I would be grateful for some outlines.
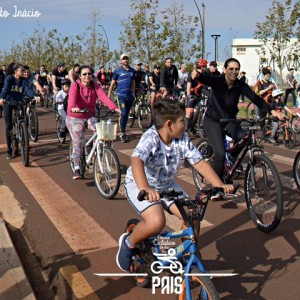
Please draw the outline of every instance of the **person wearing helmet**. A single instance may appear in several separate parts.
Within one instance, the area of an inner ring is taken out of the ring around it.
[[[271,104],[271,105],[274,111],[281,112],[284,110],[288,112],[293,115],[295,114],[282,102],[282,97],[284,93],[281,89],[274,89],[272,92],[272,96],[273,100]],[[269,141],[274,144],[277,144],[277,140],[276,142],[275,137],[279,124],[279,119],[277,118],[273,118],[272,121],[272,131]]]
[[[68,100],[68,96],[71,83],[71,82],[69,79],[65,78],[63,80],[62,78],[61,85],[62,89],[57,93],[55,101],[57,106],[57,110],[62,119],[60,130],[60,135],[59,133],[60,138],[64,138],[65,137],[66,119],[66,113]]]
[[[52,81],[53,93],[53,101],[55,101],[55,98],[58,92],[61,88],[61,81],[68,76],[68,73],[66,69],[65,64],[62,60],[57,63],[57,67],[52,71],[52,75],[51,77]]]
[[[200,73],[205,72],[205,71],[207,67],[207,61],[204,59],[199,59],[195,62],[194,69],[194,70],[188,74],[187,83],[187,97],[185,103],[185,131],[189,131],[191,129],[191,125],[195,108],[196,105],[200,102],[202,94],[203,86],[204,86],[199,79],[199,77]],[[192,130],[194,130],[193,127]]]
[[[203,123],[205,133],[212,147],[215,157],[213,163],[213,168],[221,179],[223,177],[225,154],[225,148],[223,140],[223,129],[220,123],[220,119],[235,119],[239,110],[238,107],[239,99],[242,92],[251,102],[252,102],[260,108],[260,110],[265,111],[280,119],[284,118],[283,114],[274,110],[271,105],[266,102],[258,95],[253,91],[249,85],[239,80],[238,77],[240,70],[240,62],[234,58],[230,58],[225,61],[223,69],[223,74],[219,76],[212,76],[202,73],[198,76],[200,81],[211,88],[211,95],[207,103],[207,108]],[[240,141],[246,134],[246,133],[239,123],[233,122],[228,122],[225,127],[228,134],[236,142]]]

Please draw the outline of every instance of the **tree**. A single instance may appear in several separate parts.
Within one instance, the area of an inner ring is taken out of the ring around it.
[[[159,10],[159,0],[131,0],[131,14],[125,19],[121,23],[124,29],[120,38],[121,47],[124,52],[128,52],[130,56],[152,65],[156,63],[161,63],[167,57],[171,56],[175,61],[180,62],[190,60],[191,56],[197,55],[201,53],[201,49],[192,43],[195,36],[195,27],[199,21],[198,17],[186,16],[184,14],[182,5],[179,7],[174,4],[168,8]]]
[[[190,60],[192,56],[201,57],[201,49],[193,43],[195,36],[195,26],[197,26],[198,18],[199,17],[185,16],[183,7],[185,6],[181,5],[180,6],[174,4],[162,12],[163,16],[163,20],[160,22],[160,26],[161,30],[158,32],[157,37],[161,42],[161,46],[160,53],[165,57],[169,56],[179,63]]]
[[[257,29],[255,32],[255,38],[262,42],[262,45],[258,53],[264,56],[268,53],[271,57],[270,61],[275,61],[280,73],[281,87],[282,85],[282,72],[285,63],[287,65],[293,61],[297,61],[299,54],[299,40],[300,2],[296,1],[293,5],[292,0],[287,0],[283,3],[277,0],[273,0],[272,5],[266,17],[264,22],[256,24]],[[298,41],[291,44],[291,38],[298,36]],[[298,29],[296,26],[298,22]]]
[[[158,15],[158,0],[132,0],[130,5],[132,13],[125,19],[121,23],[125,30],[121,34],[120,40],[122,52],[127,52],[130,56],[140,60],[146,62],[150,65],[157,60],[157,51],[159,43],[156,37],[156,33],[159,28],[159,24],[157,23]]]

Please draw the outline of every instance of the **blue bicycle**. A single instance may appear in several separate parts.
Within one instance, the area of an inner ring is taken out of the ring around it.
[[[225,196],[222,188],[209,187],[196,194],[195,201],[183,196],[181,192],[177,192],[171,189],[160,193],[160,197],[170,201],[174,201],[179,210],[186,225],[187,229],[174,232],[163,232],[144,241],[139,244],[133,257],[129,273],[133,273],[134,282],[137,286],[146,287],[157,284],[157,276],[163,271],[169,271],[170,275],[169,278],[173,277],[173,282],[177,288],[174,292],[178,295],[178,299],[185,299],[189,300],[196,299],[207,299],[214,300],[219,299],[218,291],[211,280],[212,276],[206,271],[201,260],[199,251],[197,248],[197,238],[195,231],[200,228],[200,223],[203,219],[209,199],[224,198]],[[139,219],[130,219],[127,223],[126,232],[130,233],[138,223]],[[141,191],[138,196],[139,201],[144,200],[146,195],[145,191]],[[170,241],[176,238],[182,238],[183,242],[179,245],[175,246],[176,243]],[[174,245],[172,249],[168,245]]]

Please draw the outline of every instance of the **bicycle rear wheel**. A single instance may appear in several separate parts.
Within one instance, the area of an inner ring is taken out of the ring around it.
[[[24,121],[23,121],[19,123],[19,135],[20,143],[21,153],[23,164],[23,165],[27,167],[29,164],[29,141],[28,130],[26,125]]]
[[[121,172],[119,160],[114,150],[107,146],[101,147],[100,143],[98,143],[97,148],[97,154],[94,160],[94,178],[96,186],[99,192],[104,198],[111,199],[116,195],[118,191],[120,186],[121,176]]]
[[[151,109],[149,105],[147,103],[143,102],[138,106],[137,116],[138,114],[138,122],[139,126],[142,131],[145,131],[150,128],[152,124],[152,120]]]
[[[296,156],[294,160],[293,167],[293,173],[294,179],[299,190],[300,190],[300,151],[299,151]]]
[[[36,108],[30,108],[28,114],[28,118],[29,124],[28,129],[29,135],[32,141],[35,142],[38,140],[39,129],[39,125],[37,113],[35,109]]]
[[[244,190],[245,188],[245,198],[249,213],[251,218],[259,230],[260,230],[266,233],[274,230],[279,224],[281,220],[283,212],[283,196],[281,180],[275,167],[271,161],[264,155],[255,155],[253,159],[254,160],[253,164],[249,163],[246,170],[245,175]]]
[[[146,288],[150,286],[152,279],[150,269],[150,264],[154,261],[154,257],[151,251],[152,247],[149,240],[144,240],[138,245],[136,249],[137,251],[134,256],[132,260],[129,272],[135,274],[144,273],[148,273],[148,276],[136,276],[132,277],[133,281],[137,286]],[[131,233],[135,227],[140,221],[134,218],[128,221],[125,230],[126,233]]]
[[[209,139],[203,138],[205,139],[200,140],[196,146],[196,147],[202,155],[206,161],[212,164],[212,163],[214,159],[214,155],[212,147],[208,140]],[[207,183],[203,176],[198,173],[195,169],[196,168],[192,168],[192,171],[193,179],[196,187],[200,192]]]
[[[195,267],[191,270],[190,274],[196,274],[188,277],[191,289],[192,300],[201,299],[216,300],[220,299],[219,294],[216,288],[213,283],[208,276],[205,276],[197,275],[203,273],[196,267]],[[186,293],[186,287],[185,278],[182,282],[182,290],[181,294],[178,295],[178,300],[184,300],[188,299]]]

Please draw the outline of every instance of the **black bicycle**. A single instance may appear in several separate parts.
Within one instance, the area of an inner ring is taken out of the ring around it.
[[[244,175],[244,187],[245,199],[250,216],[253,221],[256,225],[258,229],[264,232],[271,232],[279,225],[283,212],[283,199],[282,184],[277,169],[268,157],[264,153],[263,146],[257,143],[256,131],[260,129],[260,120],[246,119],[228,119],[226,120],[221,120],[221,124],[226,124],[229,122],[247,123],[249,126],[247,135],[240,141],[239,141],[232,146],[226,145],[224,169],[224,182],[230,183],[242,173],[243,169],[242,162],[248,152],[248,157],[246,169]],[[207,139],[202,139],[196,146],[206,160],[211,164],[214,159],[214,155],[212,147]],[[206,183],[203,177],[193,169],[193,178],[197,189],[202,190]],[[226,143],[225,132],[224,130],[224,143]]]
[[[129,121],[129,127],[133,127],[134,124],[136,119],[137,119],[139,127],[143,132],[150,128],[152,125],[152,121],[151,108],[149,104],[148,105],[147,100],[145,96],[142,92],[137,92],[137,96],[134,101],[133,103],[132,110]]]
[[[29,164],[29,142],[28,125],[28,120],[26,114],[26,108],[29,100],[25,97],[24,100],[14,107],[13,120],[13,127],[11,133],[11,147],[13,155],[18,155],[19,149],[20,148],[21,155],[22,157],[23,165],[27,167]]]
[[[68,131],[67,127],[65,125],[65,129],[62,135],[61,132],[61,126],[63,121],[62,117],[59,113],[57,108],[59,104],[64,104],[64,102],[62,101],[60,102],[56,102],[53,106],[53,110],[55,117],[56,128],[56,132],[57,138],[59,142],[60,143],[64,144],[66,140],[66,138]]]
[[[33,99],[26,98],[26,114],[28,127],[28,131],[30,139],[34,142],[37,142],[39,133],[39,123],[37,113],[35,107],[36,101],[37,100]]]

